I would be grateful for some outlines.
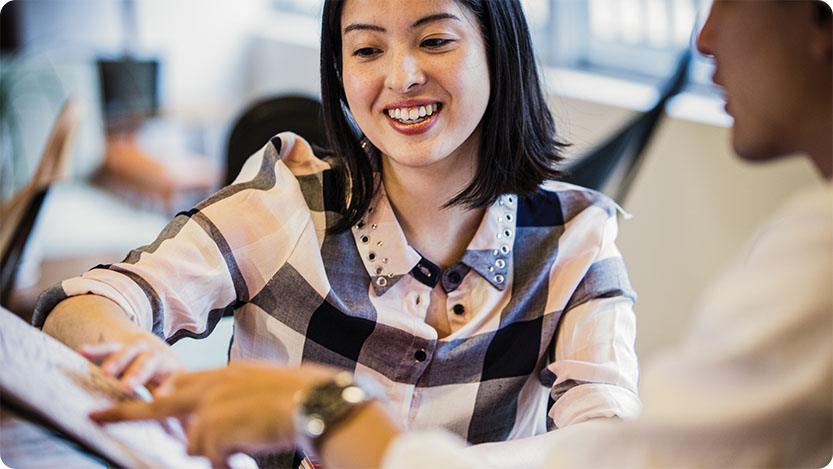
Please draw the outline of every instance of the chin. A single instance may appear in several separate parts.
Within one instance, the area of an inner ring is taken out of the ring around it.
[[[732,145],[734,151],[741,159],[752,162],[770,160],[778,154],[775,150],[777,145],[768,138],[764,138],[762,132],[750,132],[748,128],[744,130],[739,124],[736,118],[732,130]]]
[[[764,162],[776,159],[788,153],[787,151],[782,151],[771,145],[744,145],[736,142],[734,145],[734,151],[742,160],[754,163],[760,162]]]

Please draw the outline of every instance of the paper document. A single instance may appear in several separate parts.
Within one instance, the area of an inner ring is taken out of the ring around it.
[[[115,465],[128,468],[162,467],[191,468],[210,468],[207,458],[188,456],[184,442],[155,421],[129,422],[99,425],[88,418],[90,412],[110,407],[114,402],[136,398],[121,390],[117,380],[102,373],[98,367],[71,349],[26,323],[8,310],[0,307],[0,390],[3,400],[14,404],[36,415],[79,443],[95,451]],[[235,457],[236,466],[254,466],[253,461]]]

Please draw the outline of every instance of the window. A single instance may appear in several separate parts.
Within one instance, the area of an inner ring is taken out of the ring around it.
[[[539,59],[546,65],[579,69],[652,83],[670,74],[680,53],[693,43],[693,32],[701,13],[711,3],[707,0],[523,0]],[[697,57],[692,70],[692,80],[696,83],[708,83],[711,72],[708,60]]]
[[[315,17],[319,19],[321,12],[321,7],[323,4],[323,0],[271,0],[271,3],[274,9],[278,11]]]

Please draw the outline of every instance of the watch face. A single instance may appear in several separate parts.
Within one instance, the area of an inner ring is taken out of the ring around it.
[[[310,437],[318,437],[323,433],[325,429],[325,425],[323,420],[314,417],[310,417],[306,422],[304,430]]]

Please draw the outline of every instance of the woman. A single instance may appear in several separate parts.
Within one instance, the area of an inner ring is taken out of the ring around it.
[[[330,424],[316,445],[327,467],[548,467],[827,467],[833,456],[833,295],[833,216],[833,148],[829,134],[833,123],[833,15],[830,6],[820,1],[768,2],[715,1],[697,42],[700,51],[716,60],[715,80],[726,96],[735,122],[731,132],[734,149],[740,157],[765,162],[804,153],[824,180],[794,193],[753,236],[738,257],[708,290],[684,340],[645,368],[641,386],[646,399],[645,412],[635,421],[622,424],[585,423],[528,439],[463,449],[460,439],[433,432],[402,433],[378,406],[353,392],[343,394],[356,403],[343,405],[341,416]],[[230,450],[293,442],[293,412],[301,441],[314,399],[334,376],[332,371],[308,366],[290,370],[254,365],[234,365],[225,370],[179,375],[165,385],[172,391],[150,404],[127,404],[95,416],[101,420],[159,417],[172,414],[196,418],[189,428],[192,453],[208,455],[218,466]],[[296,392],[301,398],[297,410],[292,400]],[[795,119],[795,112],[815,119]]]
[[[185,336],[205,337],[224,311],[236,311],[231,359],[266,359],[293,366],[308,362],[326,363],[379,381],[399,423],[414,427],[443,426],[476,443],[524,437],[592,418],[631,418],[637,413],[634,296],[615,241],[617,206],[604,195],[570,185],[544,182],[557,178],[560,145],[540,86],[523,13],[518,2],[460,1],[349,0],[325,2],[321,46],[322,101],[333,155],[322,162],[299,137],[282,133],[248,161],[235,183],[172,222],[153,245],[134,252],[123,262],[65,282],[42,296],[36,320],[67,296],[94,293],[62,301],[46,320],[46,331],[75,330],[79,315],[112,307],[102,320],[132,333],[105,337],[106,344],[85,348],[89,357],[109,356],[102,365],[125,382],[160,380],[176,368],[163,357],[168,350],[126,320],[127,316],[171,342]],[[100,342],[95,327],[85,342]],[[364,136],[351,132],[353,122]]]

